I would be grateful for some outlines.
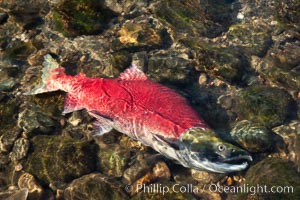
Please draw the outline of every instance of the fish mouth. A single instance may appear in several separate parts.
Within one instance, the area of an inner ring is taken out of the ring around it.
[[[235,155],[230,157],[224,158],[220,156],[214,159],[210,159],[206,157],[199,157],[196,155],[191,154],[187,152],[181,152],[181,158],[185,158],[185,166],[191,168],[193,168],[199,170],[206,170],[211,172],[222,173],[229,173],[237,171],[241,171],[247,168],[248,164],[248,162],[253,160],[250,154],[243,154]]]
[[[222,165],[222,163],[225,167],[225,164],[230,165],[232,165],[234,169],[234,166],[238,168],[243,166],[247,167],[248,163],[248,162],[252,162],[253,160],[252,156],[248,154],[240,154],[238,155],[224,158],[219,156],[218,159],[213,162],[220,164],[218,165]],[[211,161],[213,161],[212,159]]]
[[[253,161],[252,156],[250,155],[240,155],[236,156],[227,158],[223,158],[219,160],[222,162],[229,163],[230,165],[230,163],[232,164],[239,163],[243,161],[251,161],[249,162]]]
[[[211,172],[222,173],[229,173],[237,171],[241,171],[247,168],[248,166],[248,162],[242,162],[241,164],[240,159],[238,163],[237,161],[239,160],[233,160],[225,162],[213,162],[207,159],[202,159],[204,160],[191,160],[190,159],[188,168],[189,167],[199,170],[206,170]]]

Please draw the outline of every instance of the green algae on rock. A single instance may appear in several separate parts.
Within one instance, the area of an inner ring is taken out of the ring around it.
[[[288,87],[294,90],[296,89],[299,90],[300,88],[300,74],[296,72],[288,70],[282,69],[275,67],[272,68],[261,73],[263,74],[263,75],[273,82],[277,84],[282,85],[286,87]]]
[[[112,176],[116,177],[120,177],[122,176],[126,166],[128,163],[130,156],[130,151],[127,150],[129,149],[122,148],[118,145],[112,144],[108,144],[106,148],[101,148],[98,154],[99,160],[99,167],[102,173]]]
[[[265,159],[250,167],[246,174],[245,178],[246,180],[245,184],[249,186],[255,187],[258,185],[262,187],[266,187],[269,191],[273,187],[278,187],[281,192],[277,191],[273,193],[274,192],[258,192],[254,194],[252,193],[246,193],[238,194],[238,199],[242,200],[247,199],[270,199],[274,200],[289,199],[297,199],[300,195],[300,184],[299,186],[300,175],[292,164],[291,162],[278,158],[265,158]]]
[[[219,1],[198,1],[194,0],[182,1],[184,2],[179,1],[163,0],[158,3],[154,10],[156,17],[165,23],[173,28],[175,32],[182,33],[187,33],[191,36],[198,36],[215,37],[217,36],[227,29],[227,28],[233,20],[232,13],[234,9],[231,2],[225,0]]]
[[[104,30],[111,19],[117,15],[114,12],[104,6],[102,1],[92,0],[64,0],[57,4],[53,12],[53,20],[56,26],[56,29],[61,32],[67,36],[88,35],[98,34]]]
[[[8,126],[14,122],[15,122],[14,114],[15,116],[16,114],[18,109],[18,105],[17,100],[18,99],[12,98],[7,97],[2,100],[0,100],[0,127],[4,126]]]
[[[234,45],[237,45],[242,47],[252,55],[263,56],[266,52],[272,41],[271,36],[268,30],[264,27],[257,27],[250,24],[235,24],[230,27],[226,35],[229,40],[231,40]]]
[[[255,86],[250,86],[241,90],[237,94],[237,113],[240,119],[246,119],[255,122],[259,123],[268,128],[274,127],[274,126],[282,124],[290,114],[290,106],[293,101],[291,97],[287,92],[283,90],[278,88],[260,85],[253,85]]]
[[[232,140],[248,151],[251,152],[263,152],[268,150],[272,147],[274,140],[273,141],[274,135],[267,128],[257,123],[254,123],[250,121],[244,120],[237,122],[234,127],[231,131],[230,133]]]
[[[24,161],[24,170],[29,173],[35,176],[39,180],[41,184],[49,186],[54,189],[62,187],[66,184],[74,179],[86,174],[90,173],[96,169],[97,148],[96,145],[89,141],[81,140],[77,140],[70,138],[59,136],[55,136],[39,135],[32,138],[31,142],[31,146],[29,154],[27,161]]]
[[[124,200],[129,199],[127,195],[123,192],[123,187],[121,187],[120,183],[118,183],[101,174],[97,173],[93,173],[81,177],[72,181],[67,187],[64,191],[64,196],[66,200],[83,199],[90,199],[105,200],[109,199],[118,200]]]

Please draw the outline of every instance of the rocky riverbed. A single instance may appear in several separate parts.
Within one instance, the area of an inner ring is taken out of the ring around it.
[[[0,0],[0,199],[36,200],[65,199],[214,199],[300,199],[300,193],[300,29],[300,2],[296,0],[256,0],[213,0],[209,1],[191,0],[183,1],[161,0],[134,0],[128,1],[106,0]],[[138,64],[151,79],[174,89],[187,98],[191,104],[220,137],[249,151],[255,159],[245,171],[228,174],[217,174],[185,168],[157,155],[155,151],[115,131],[100,137],[93,137],[93,119],[83,110],[62,116],[65,93],[55,92],[30,96],[22,95],[40,82],[43,56],[49,53],[72,75],[82,72],[91,77],[115,78],[133,63]],[[273,192],[252,190],[258,186],[278,189]],[[247,187],[247,191],[240,192],[232,191],[239,187]],[[226,186],[233,190],[225,191]]]

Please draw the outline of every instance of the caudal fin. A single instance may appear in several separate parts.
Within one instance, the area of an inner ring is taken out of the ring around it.
[[[30,95],[54,91],[59,90],[55,88],[49,88],[46,84],[50,77],[51,76],[60,72],[63,72],[64,70],[64,69],[60,67],[56,60],[51,57],[52,56],[48,54],[44,56],[43,68],[42,70],[41,83],[31,90],[27,92],[24,93],[24,95]]]

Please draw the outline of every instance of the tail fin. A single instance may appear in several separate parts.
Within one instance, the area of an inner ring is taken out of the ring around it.
[[[49,77],[60,72],[63,72],[64,70],[64,69],[60,67],[56,60],[51,57],[52,56],[48,54],[44,56],[45,61],[43,62],[43,66],[41,80],[42,78],[41,83],[31,90],[27,92],[24,93],[24,95],[30,95],[54,91],[59,90],[54,88],[49,88],[46,83],[49,79]]]

